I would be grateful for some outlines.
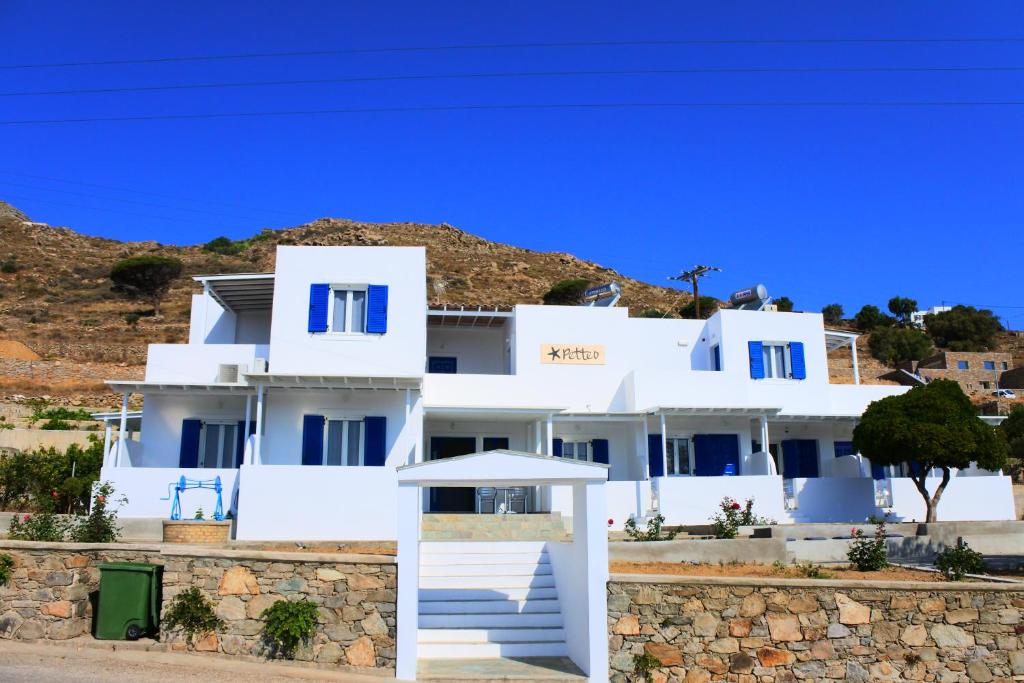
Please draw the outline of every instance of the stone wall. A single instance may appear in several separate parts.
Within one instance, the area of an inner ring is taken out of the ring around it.
[[[613,576],[608,588],[611,680],[636,680],[634,657],[648,652],[662,663],[649,680],[697,683],[720,680],[741,683],[784,683],[799,680],[844,680],[850,683],[902,680],[935,681],[942,683],[1005,681],[1024,674],[1024,648],[1022,616],[1024,589],[1007,584],[908,583],[810,580]]]
[[[11,554],[15,562],[12,584],[0,588],[0,638],[63,640],[90,633],[93,610],[89,595],[98,590],[100,570],[95,566],[102,562],[145,562],[163,565],[163,606],[187,587],[198,586],[215,605],[217,614],[227,624],[224,630],[197,643],[196,651],[251,658],[268,657],[269,651],[262,637],[261,612],[278,600],[309,599],[320,606],[320,622],[312,643],[296,652],[296,659],[330,667],[374,668],[393,672],[395,665],[395,620],[397,568],[391,556],[264,552],[121,544],[100,545],[39,543],[0,541],[0,553]],[[161,639],[169,649],[186,649],[181,634],[162,632]]]

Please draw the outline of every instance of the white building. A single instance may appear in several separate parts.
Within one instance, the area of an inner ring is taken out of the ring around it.
[[[924,329],[925,325],[924,319],[926,315],[935,315],[953,310],[951,306],[934,306],[929,309],[918,311],[911,313],[910,320],[911,324],[919,328]]]
[[[853,521],[890,509],[897,519],[922,519],[923,505],[911,481],[873,467],[851,451],[852,429],[869,402],[907,389],[900,387],[829,383],[826,349],[850,343],[854,335],[827,331],[819,314],[721,310],[708,320],[630,318],[625,308],[519,305],[508,311],[427,310],[424,248],[281,246],[274,273],[196,277],[204,292],[194,296],[189,344],[151,344],[143,382],[109,382],[114,391],[144,394],[140,441],[119,441],[108,450],[102,475],[130,500],[122,516],[165,517],[171,512],[168,487],[181,478],[223,481],[225,509],[235,514],[238,539],[377,540],[398,538],[398,467],[500,448],[609,465],[605,505],[616,530],[630,517],[660,511],[670,524],[705,524],[722,497],[755,498],[755,511],[779,521]],[[420,497],[423,512],[558,511],[571,518],[573,509],[568,486],[540,485],[503,488],[425,487]],[[940,519],[1014,519],[1011,485],[1007,477],[973,470],[958,473],[938,508]],[[209,490],[182,493],[183,515],[215,509]]]

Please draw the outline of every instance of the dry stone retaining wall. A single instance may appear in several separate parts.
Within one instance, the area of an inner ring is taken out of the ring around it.
[[[342,555],[172,548],[155,545],[110,545],[52,544],[0,541],[0,553],[8,553],[16,560],[11,584],[0,588],[0,638],[64,640],[90,633],[93,609],[89,596],[98,590],[100,572],[96,565],[103,562],[145,562],[163,565],[163,609],[177,593],[197,585],[214,604],[218,615],[226,623],[223,631],[197,642],[196,651],[246,657],[267,657],[270,651],[262,636],[261,612],[278,600],[307,599],[319,605],[320,621],[313,641],[295,652],[296,659],[321,665],[394,670],[396,626],[395,616],[397,567],[390,556]],[[186,649],[182,635],[163,632],[160,639],[172,649]]]
[[[634,656],[648,653],[662,662],[648,679],[654,681],[765,683],[842,680],[852,683],[911,680],[955,683],[1021,680],[1024,675],[1024,590],[1003,584],[968,584],[882,583],[798,580],[719,579],[613,576],[608,589],[611,680],[637,680]]]

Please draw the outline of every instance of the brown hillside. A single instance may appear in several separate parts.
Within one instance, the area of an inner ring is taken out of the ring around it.
[[[22,342],[44,357],[32,367],[36,377],[45,364],[64,360],[60,381],[74,382],[74,363],[112,364],[111,377],[138,376],[148,343],[181,342],[187,339],[191,294],[200,290],[189,277],[209,273],[267,271],[274,269],[275,245],[422,245],[427,247],[428,293],[432,304],[502,306],[539,301],[552,284],[564,278],[581,277],[597,283],[614,280],[623,284],[623,304],[636,311],[648,308],[671,310],[685,302],[685,294],[623,277],[615,271],[565,253],[537,252],[485,240],[446,224],[436,225],[405,223],[376,224],[325,218],[291,229],[261,231],[238,255],[230,256],[207,252],[200,246],[180,247],[148,242],[126,242],[85,236],[70,229],[31,222],[15,208],[3,203],[0,216],[0,338]],[[111,265],[125,256],[155,254],[177,257],[185,263],[185,274],[171,289],[160,318],[143,317],[131,326],[124,316],[149,308],[112,291],[108,275]],[[6,367],[0,358],[0,393],[15,390],[29,394],[22,367]],[[88,384],[95,388],[95,373],[89,372]]]

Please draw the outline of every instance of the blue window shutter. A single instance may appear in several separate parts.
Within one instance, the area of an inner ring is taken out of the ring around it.
[[[835,457],[839,457],[852,455],[856,454],[853,448],[853,443],[850,441],[834,441],[834,453]]]
[[[648,434],[648,464],[650,477],[660,477],[664,476],[664,464],[665,460],[662,447],[661,434]]]
[[[884,480],[887,478],[886,471],[884,466],[873,463],[872,462],[871,467],[872,478],[875,480]]]
[[[243,464],[244,450],[246,440],[249,435],[255,433],[256,425],[255,421],[250,421],[248,432],[245,428],[245,421],[238,421],[237,426],[236,452],[235,457],[235,468],[239,467]]]
[[[308,332],[313,333],[321,333],[327,331],[328,315],[328,301],[330,293],[330,288],[328,284],[311,284],[310,289],[308,323]]]
[[[754,379],[761,379],[765,377],[765,372],[763,354],[763,344],[759,341],[749,341],[748,346],[750,369],[750,376]]]
[[[196,468],[198,465],[198,454],[200,442],[200,436],[202,425],[202,421],[198,419],[185,419],[182,423],[182,427],[179,457],[179,467],[186,468]]]
[[[563,440],[559,438],[553,438],[552,441],[552,447],[553,453],[551,454],[557,457],[563,457]]]
[[[609,443],[607,439],[592,439],[591,444],[593,457],[593,461],[597,463],[606,464],[610,464],[609,447]]]
[[[369,416],[364,419],[365,436],[364,451],[364,466],[384,466],[387,454],[386,443],[386,417],[380,416]]]
[[[790,343],[791,369],[792,379],[806,379],[806,370],[804,348],[804,343],[794,341]]]
[[[387,332],[388,300],[388,286],[384,285],[369,285],[367,289],[367,306],[366,329],[366,333],[383,334]]]
[[[318,415],[304,415],[303,420],[302,449],[302,466],[317,466],[323,464],[323,445],[325,422],[324,416]]]

